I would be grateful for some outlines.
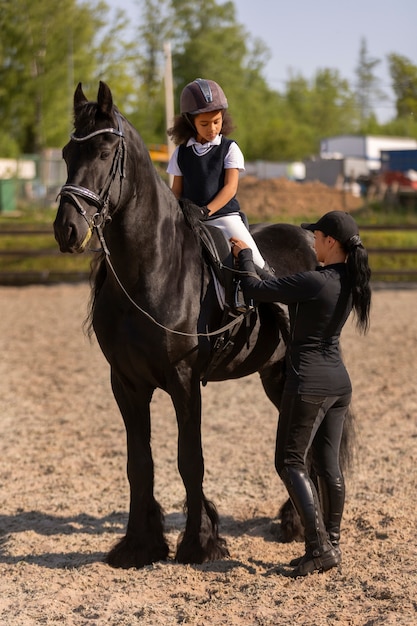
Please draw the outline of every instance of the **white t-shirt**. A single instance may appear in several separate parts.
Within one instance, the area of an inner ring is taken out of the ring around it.
[[[224,169],[232,169],[236,168],[240,171],[245,171],[243,154],[236,142],[232,141],[224,160]],[[221,141],[221,135],[217,135],[213,141],[202,144],[197,142],[195,138],[190,138],[187,143],[187,147],[191,147],[197,155],[205,155],[214,145],[220,145]],[[179,147],[177,147],[172,155],[167,168],[167,173],[176,176],[182,176],[183,174],[178,165],[178,151]]]

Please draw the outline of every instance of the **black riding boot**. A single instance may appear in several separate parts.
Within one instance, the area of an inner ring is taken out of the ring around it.
[[[343,477],[339,478],[335,482],[330,482],[322,476],[317,476],[318,489],[322,510],[324,523],[331,543],[341,558],[340,544],[340,527],[344,508],[345,492]]]
[[[324,525],[316,489],[305,471],[289,466],[285,466],[280,475],[287,489],[292,502],[298,513],[304,528],[306,552],[295,568],[293,576],[304,576],[315,571],[325,571],[337,565],[340,560],[328,538]]]

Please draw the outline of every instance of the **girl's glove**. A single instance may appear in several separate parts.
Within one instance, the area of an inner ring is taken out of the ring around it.
[[[198,208],[200,212],[200,217],[198,218],[202,221],[204,221],[209,217],[210,213],[208,208],[206,207],[208,206],[202,206]]]

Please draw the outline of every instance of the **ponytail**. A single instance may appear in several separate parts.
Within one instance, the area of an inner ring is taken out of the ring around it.
[[[371,271],[368,261],[368,254],[361,241],[358,235],[357,239],[351,238],[345,247],[347,254],[347,259],[346,263],[352,286],[352,296],[353,308],[356,319],[356,324],[359,331],[365,334],[369,328],[369,323],[371,299],[371,291],[370,284]]]

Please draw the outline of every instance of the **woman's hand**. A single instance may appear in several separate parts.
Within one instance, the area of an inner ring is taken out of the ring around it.
[[[235,237],[232,237],[228,240],[230,241],[233,255],[237,258],[240,251],[244,249],[247,249],[251,246],[249,246],[244,242]]]

